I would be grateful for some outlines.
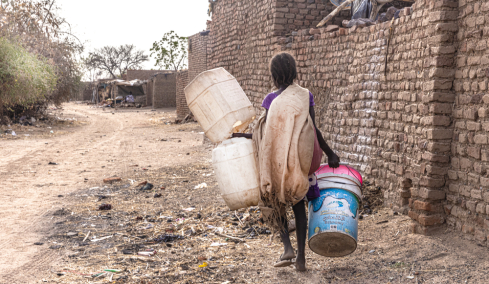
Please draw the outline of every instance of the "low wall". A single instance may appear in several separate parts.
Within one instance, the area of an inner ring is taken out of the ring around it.
[[[145,104],[147,106],[151,106],[153,102],[154,85],[154,81],[150,79],[147,82],[145,90],[146,95],[146,99]]]
[[[152,95],[152,104],[153,108],[174,107],[176,106],[176,73],[161,73],[154,76],[152,80],[152,86],[154,91]]]
[[[126,79],[127,81],[131,81],[136,79],[143,80],[148,80],[153,76],[158,73],[163,72],[160,70],[128,70],[127,72]]]

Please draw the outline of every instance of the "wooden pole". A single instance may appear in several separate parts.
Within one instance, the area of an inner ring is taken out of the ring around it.
[[[340,12],[345,7],[354,1],[355,0],[347,0],[340,5],[327,16],[317,25],[317,27],[321,27],[325,24]]]
[[[355,0],[347,0],[341,4],[327,16],[317,25],[317,27],[321,27],[325,24],[340,12],[345,7],[354,1]],[[394,1],[392,0],[377,0],[376,3],[376,4],[380,4],[380,6],[381,8],[384,4]],[[402,0],[400,1],[407,2],[414,2],[411,0]],[[379,9],[380,11],[380,7],[377,11],[373,11],[376,17]],[[370,18],[372,17],[369,18],[373,20],[375,19]]]

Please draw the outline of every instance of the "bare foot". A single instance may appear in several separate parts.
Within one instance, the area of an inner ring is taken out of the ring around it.
[[[299,255],[296,260],[295,265],[297,271],[304,271],[308,270],[306,268],[305,261],[306,263],[305,259],[305,256],[300,257]]]
[[[280,260],[285,260],[294,259],[295,257],[295,253],[292,251],[287,251],[289,252],[285,252],[281,255]]]

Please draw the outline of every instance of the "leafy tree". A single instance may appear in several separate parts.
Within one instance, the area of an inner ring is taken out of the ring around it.
[[[136,50],[135,45],[122,45],[118,47],[106,46],[100,49],[95,49],[95,52],[90,52],[88,57],[84,63],[91,68],[98,69],[108,73],[113,78],[120,78],[126,73],[128,69],[141,69],[141,64],[149,60],[148,56],[143,53],[145,52]]]
[[[182,69],[187,66],[186,61],[188,54],[187,55],[188,38],[179,36],[173,31],[164,34],[161,40],[153,43],[153,47],[149,50],[152,51],[151,56],[155,56],[156,60],[155,66],[169,70],[173,70],[177,71]]]

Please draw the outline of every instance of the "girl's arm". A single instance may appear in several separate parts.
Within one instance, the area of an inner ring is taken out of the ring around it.
[[[335,168],[339,167],[340,159],[331,149],[327,144],[318,128],[316,127],[315,118],[315,113],[314,108],[312,105],[309,110],[310,115],[313,121],[314,126],[316,130],[316,133],[319,144],[321,148],[328,157],[328,163],[331,168]]]

